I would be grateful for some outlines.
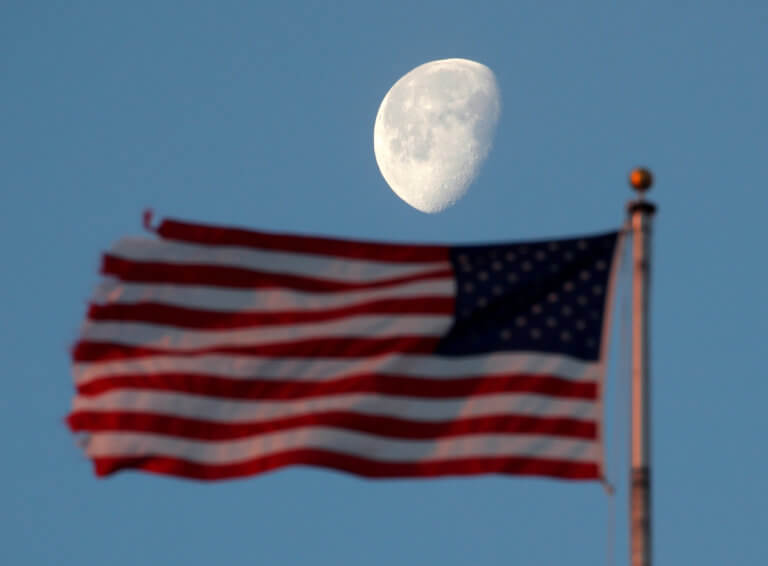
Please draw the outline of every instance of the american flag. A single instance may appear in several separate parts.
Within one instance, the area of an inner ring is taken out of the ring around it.
[[[76,394],[68,424],[79,435],[98,476],[127,468],[207,480],[247,476],[290,465],[322,466],[369,477],[420,477],[492,473],[536,475],[573,479],[596,479],[602,477],[601,398],[609,308],[619,239],[619,232],[548,241],[458,246],[389,244],[260,232],[166,220],[149,236],[121,239],[103,256],[100,281],[72,356]]]

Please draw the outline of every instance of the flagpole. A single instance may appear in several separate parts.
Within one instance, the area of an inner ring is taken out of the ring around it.
[[[649,304],[651,220],[656,209],[654,204],[645,200],[644,193],[651,187],[653,179],[650,171],[641,168],[631,171],[630,183],[637,193],[637,198],[629,202],[628,209],[633,237],[633,261],[632,294],[633,299],[631,446],[630,509],[630,520],[631,566],[652,566],[651,524],[651,446],[649,348],[648,340],[649,330],[648,320]]]

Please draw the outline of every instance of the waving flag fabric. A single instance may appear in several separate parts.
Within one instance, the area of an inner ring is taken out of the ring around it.
[[[457,246],[388,244],[257,232],[165,220],[151,236],[121,239],[103,258],[102,274],[72,359],[77,392],[69,418],[99,476],[128,468],[208,480],[239,477],[291,465],[322,466],[369,477],[419,477],[497,473],[588,479],[601,478],[601,391],[609,299],[619,236],[617,232],[570,239],[504,244]]]

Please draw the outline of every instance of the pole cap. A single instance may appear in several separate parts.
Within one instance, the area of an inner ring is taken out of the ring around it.
[[[653,183],[653,175],[649,169],[643,167],[639,167],[632,170],[629,175],[629,184],[639,193],[643,193],[650,189]]]

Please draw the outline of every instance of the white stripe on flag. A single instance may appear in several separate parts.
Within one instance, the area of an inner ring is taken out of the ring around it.
[[[229,330],[193,330],[147,323],[123,322],[90,322],[84,325],[81,336],[82,340],[183,351],[214,347],[261,345],[302,340],[349,337],[354,338],[370,337],[385,338],[409,336],[439,337],[447,332],[452,322],[452,317],[444,315],[380,315],[376,316],[360,315],[337,320],[302,324],[268,325],[252,328]]]
[[[210,354],[195,356],[152,356],[144,358],[73,364],[73,371],[76,383],[80,385],[101,377],[128,375],[150,375],[162,373],[185,373],[191,375],[208,375],[241,379],[265,379],[307,381],[317,381],[342,378],[363,373],[383,373],[424,378],[457,378],[520,374],[557,376],[576,381],[598,381],[603,367],[599,362],[588,362],[556,354],[509,352],[457,357],[441,357],[434,355],[414,355],[396,354],[356,359],[304,358],[280,358]]]
[[[317,293],[275,289],[256,292],[251,289],[229,289],[195,285],[149,284],[122,282],[112,277],[107,277],[98,285],[92,300],[95,304],[133,304],[143,302],[154,302],[173,306],[213,311],[236,312],[317,311],[357,305],[377,300],[419,297],[449,298],[454,296],[455,282],[450,278],[405,283],[391,287],[340,293]]]
[[[584,420],[596,420],[599,416],[599,407],[595,401],[576,399],[562,399],[530,393],[497,393],[450,399],[425,399],[368,393],[360,394],[336,394],[323,397],[281,401],[220,399],[185,393],[172,393],[147,390],[125,389],[89,397],[79,396],[74,402],[73,411],[127,411],[199,419],[212,422],[231,423],[268,421],[329,411],[342,411],[365,415],[398,418],[423,422],[446,422],[464,418],[505,415],[565,418]]]
[[[152,456],[173,457],[204,464],[234,464],[256,458],[262,458],[292,450],[318,449],[385,462],[423,462],[476,457],[525,457],[546,458],[579,462],[595,462],[600,454],[597,441],[521,434],[511,435],[480,434],[452,437],[435,440],[398,440],[328,427],[306,427],[264,434],[246,439],[219,441],[201,441],[151,434],[116,432],[92,434],[87,441],[87,452],[90,457],[131,457]]]
[[[144,238],[124,238],[116,243],[110,253],[120,258],[135,261],[176,264],[203,265],[249,269],[281,274],[323,278],[337,281],[360,282],[371,282],[435,271],[441,268],[450,269],[451,263],[445,260],[433,262],[397,263],[372,260],[344,259],[297,253],[260,250],[231,246],[210,246]]]

